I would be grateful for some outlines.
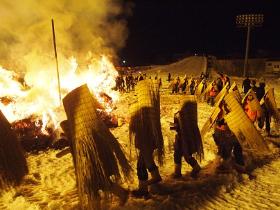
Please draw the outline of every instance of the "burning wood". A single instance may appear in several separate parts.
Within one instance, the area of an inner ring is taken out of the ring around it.
[[[56,84],[52,83],[52,79],[53,75],[45,75],[46,71],[41,71],[39,68],[36,74],[19,75],[13,71],[0,67],[0,78],[1,82],[0,89],[0,107],[7,119],[12,124],[12,128],[15,132],[19,140],[26,151],[43,150],[49,147],[60,148],[67,146],[67,138],[63,136],[62,131],[55,129],[62,119],[59,119],[61,110],[57,109],[59,105],[56,98],[53,93],[56,88]],[[78,64],[75,58],[69,59],[61,70],[63,77],[61,77],[61,94],[65,95],[75,88],[83,84],[87,83],[90,90],[97,98],[95,106],[100,117],[108,127],[114,127],[118,126],[118,120],[116,116],[112,114],[114,102],[119,98],[118,92],[111,90],[115,85],[115,79],[118,74],[111,62],[104,56],[94,60],[85,67],[80,68],[77,72]],[[46,116],[47,120],[43,117]]]
[[[64,147],[69,146],[69,143],[66,137],[63,138],[63,135],[58,131],[53,128],[55,127],[48,127],[44,128],[42,120],[38,120],[37,116],[33,115],[28,118],[16,121],[12,123],[12,128],[15,132],[24,150],[28,152],[36,150],[36,151],[40,150],[44,150],[48,148],[62,149]]]
[[[14,101],[11,97],[5,96],[6,97],[2,97],[1,96],[0,101],[3,105],[7,105]]]

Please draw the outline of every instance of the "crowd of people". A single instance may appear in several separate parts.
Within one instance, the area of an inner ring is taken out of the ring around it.
[[[147,74],[145,73],[141,73],[134,75],[131,72],[130,74],[123,76],[121,75],[117,76],[116,81],[115,91],[116,90],[117,90],[122,93],[133,91],[135,90],[135,87],[139,81],[146,79],[147,79]],[[158,80],[159,87],[163,86],[162,85],[162,81],[161,78],[156,75],[154,78],[156,80]],[[150,77],[149,75],[149,79],[152,79],[151,75]]]
[[[255,80],[251,80],[248,76],[242,83],[243,93],[240,94],[235,83],[231,84],[229,76],[219,73],[217,78],[210,82],[208,75],[203,73],[197,78],[184,76],[182,80],[178,77],[172,79],[172,75],[169,73],[167,79],[172,89],[171,94],[182,93],[187,95],[183,104],[174,115],[174,121],[171,125],[170,129],[176,131],[173,154],[174,170],[172,174],[172,178],[177,179],[182,177],[182,157],[193,168],[189,175],[193,178],[196,178],[202,170],[198,160],[202,159],[204,154],[203,150],[202,133],[198,128],[197,109],[197,102],[200,95],[207,96],[203,98],[209,105],[214,106],[214,110],[218,110],[216,118],[210,119],[211,125],[208,130],[213,127],[213,133],[212,137],[217,148],[217,155],[219,159],[217,170],[229,170],[234,169],[240,173],[250,174],[246,169],[246,165],[243,152],[244,148],[235,132],[231,130],[225,117],[233,110],[224,98],[226,94],[217,101],[217,96],[221,93],[229,93],[230,90],[234,91],[243,96],[243,100],[235,99],[240,104],[244,114],[254,125],[260,129],[264,128],[269,136],[270,134],[270,123],[273,110],[264,103],[259,103],[266,96],[265,87],[265,82],[260,82],[258,86]],[[136,76],[130,74],[124,77],[119,76],[116,81],[116,90],[123,92],[129,92],[134,90],[135,85],[141,82],[142,91],[149,94],[138,93],[138,97],[148,97],[139,99],[138,108],[130,117],[130,122],[129,126],[130,136],[134,136],[135,140],[135,146],[139,151],[137,159],[137,175],[139,183],[138,188],[132,191],[132,196],[139,198],[150,199],[149,187],[162,181],[159,168],[155,163],[153,154],[155,150],[163,149],[163,140],[160,123],[160,109],[158,88],[154,89],[152,88],[153,81],[147,79],[147,74],[140,74]],[[152,80],[158,80],[159,87],[163,84],[157,74]],[[141,106],[141,101],[147,102],[152,107]],[[255,107],[252,106],[252,100],[255,100]],[[127,198],[125,195],[124,203]],[[151,75],[148,79],[152,79]],[[151,177],[149,180],[149,172]]]

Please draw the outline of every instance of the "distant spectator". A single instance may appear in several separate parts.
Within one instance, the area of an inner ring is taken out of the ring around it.
[[[142,73],[139,77],[139,81],[144,80],[143,75],[142,77]]]
[[[161,88],[162,84],[162,80],[163,79],[159,78],[159,88]]]
[[[257,92],[256,80],[252,80],[251,83],[251,88],[256,94]]]
[[[170,82],[171,80],[171,75],[172,74],[168,73],[168,80],[166,81]]]
[[[231,84],[230,83],[230,78],[226,75],[224,75],[224,81],[225,81],[224,85],[227,85],[228,83],[228,88],[229,88]]]
[[[216,83],[219,93],[223,88],[223,83],[220,77],[218,79],[217,77]]]
[[[190,94],[193,95],[194,95],[195,91],[195,84],[196,84],[194,79],[192,77],[190,84]]]
[[[265,84],[266,83],[262,82],[260,84],[259,82],[259,87],[257,87],[257,89],[256,94],[259,101],[262,99],[265,94]]]
[[[216,95],[217,97],[218,92],[218,88],[215,81],[212,83],[212,86],[209,93],[209,97],[207,102],[212,106],[214,106],[215,100]]]
[[[251,87],[250,83],[251,85],[251,81],[248,76],[247,76],[245,80],[243,81],[242,86],[243,92],[246,94],[249,90]]]
[[[184,81],[181,86],[181,90],[183,94],[184,93],[186,92],[186,88],[188,84],[188,81],[186,77],[183,81]]]

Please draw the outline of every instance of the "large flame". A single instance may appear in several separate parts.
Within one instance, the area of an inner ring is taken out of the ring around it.
[[[58,87],[58,83],[56,77],[56,73],[55,69],[38,69],[38,71],[29,73],[25,75],[24,80],[20,80],[20,76],[14,72],[0,67],[0,109],[11,123],[12,122],[33,116],[38,116],[38,119],[43,123],[43,130],[50,122],[56,127],[58,124],[65,116],[59,100]],[[104,106],[109,113],[112,109],[112,103],[106,103],[101,95],[105,93],[107,95],[112,98],[113,103],[119,98],[118,92],[113,90],[118,73],[113,65],[106,56],[102,56],[99,58],[93,59],[89,65],[79,67],[79,65],[74,57],[62,61],[60,72],[60,80],[62,97],[75,88],[86,83],[92,92],[96,97]]]

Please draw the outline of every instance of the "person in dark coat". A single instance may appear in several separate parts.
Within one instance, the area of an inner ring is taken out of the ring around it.
[[[257,92],[256,80],[252,80],[251,83],[251,88],[256,94]]]
[[[190,94],[193,95],[194,95],[195,91],[195,81],[192,77],[190,84]]]
[[[220,77],[218,79],[217,77],[216,83],[219,93],[223,88],[223,83]]]
[[[263,117],[258,119],[258,127],[262,129],[264,126],[265,124],[265,129],[268,136],[270,136],[270,128],[271,114],[269,110],[266,106],[264,102],[261,106],[261,107],[263,111]],[[259,101],[265,96],[265,84],[266,83],[263,82],[259,83],[259,87],[257,88],[257,92],[256,94]]]
[[[139,80],[138,81],[144,80],[144,78],[142,74],[139,76]]]
[[[260,84],[259,82],[259,87],[257,87],[256,91],[256,95],[259,101],[262,99],[265,94],[265,84],[266,83],[262,82]]]
[[[166,81],[170,82],[171,80],[171,75],[172,74],[168,73],[168,80]]]
[[[244,79],[242,84],[243,92],[246,94],[249,90],[251,87],[251,81],[248,76],[247,76],[245,80]]]
[[[192,100],[187,100],[182,107],[174,116],[174,123],[171,129],[176,131],[174,146],[174,157],[175,169],[173,174],[173,178],[179,178],[183,175],[181,173],[182,161],[182,157],[184,157],[185,161],[192,167],[191,176],[195,178],[201,169],[201,168],[197,161],[193,156],[194,153],[201,159],[203,156],[203,150],[202,141],[199,129],[197,125],[197,105],[196,101]]]

